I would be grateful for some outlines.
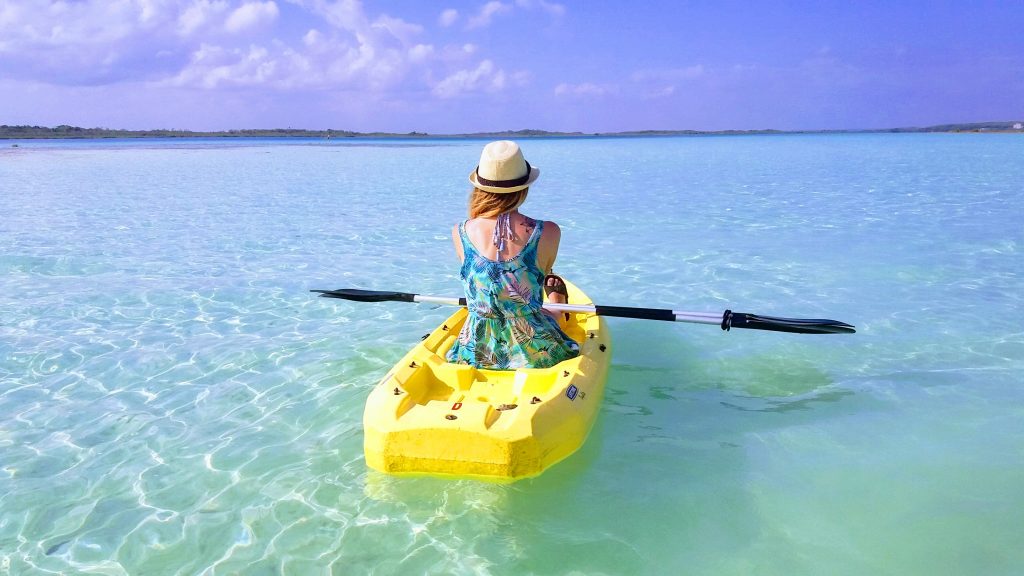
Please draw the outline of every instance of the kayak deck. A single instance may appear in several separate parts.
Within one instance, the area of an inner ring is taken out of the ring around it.
[[[564,313],[560,318],[563,330],[580,344],[580,355],[547,369],[489,370],[445,362],[445,355],[456,339],[468,314],[462,307],[405,355],[369,394],[364,414],[364,451],[368,466],[391,474],[418,473],[512,480],[535,475],[576,451],[583,444],[599,412],[611,355],[611,343],[604,319],[592,313]],[[591,301],[575,286],[566,281],[570,304],[587,304]]]

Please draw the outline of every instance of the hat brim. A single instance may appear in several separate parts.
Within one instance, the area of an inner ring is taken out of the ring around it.
[[[489,186],[481,184],[477,181],[477,177],[476,170],[472,171],[469,176],[469,182],[475,187],[483,191],[500,194],[503,193],[511,193],[518,192],[529,187],[540,176],[540,169],[530,165],[530,172],[527,181],[523,184],[512,187],[501,187]]]

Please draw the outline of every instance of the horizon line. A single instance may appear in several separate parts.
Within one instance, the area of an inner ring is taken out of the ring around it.
[[[557,131],[529,128],[516,130],[484,131],[459,133],[397,132],[376,131],[366,132],[329,128],[318,129],[300,128],[252,128],[216,130],[169,129],[128,129],[99,127],[85,128],[64,124],[52,127],[29,125],[0,125],[0,139],[64,138],[105,137],[127,136],[132,137],[200,137],[204,136],[223,137],[280,136],[339,137],[348,138],[371,137],[410,138],[465,138],[510,135],[525,137],[581,137],[663,135],[798,134],[858,133],[939,132],[995,132],[1024,133],[1024,121],[1009,120],[881,128],[800,129],[788,130],[770,128],[709,130],[681,129],[642,129],[608,132]]]

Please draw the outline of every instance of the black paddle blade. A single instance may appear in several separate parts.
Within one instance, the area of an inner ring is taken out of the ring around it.
[[[310,290],[319,293],[321,297],[336,298],[362,302],[378,302],[391,301],[414,302],[415,294],[409,293],[382,291],[376,291],[356,289],[339,289],[335,290]]]
[[[739,328],[756,329],[772,331],[809,334],[830,334],[855,333],[855,326],[840,321],[825,319],[799,319],[774,317],[745,313],[734,313],[727,310],[723,318],[722,329],[727,330],[734,327]]]

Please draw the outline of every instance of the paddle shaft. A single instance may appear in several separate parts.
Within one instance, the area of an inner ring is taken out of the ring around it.
[[[547,302],[542,305],[544,309],[554,312],[589,313],[608,316],[667,321],[676,321],[717,325],[722,323],[722,314],[674,311],[666,309],[638,308],[611,306],[558,303]],[[412,302],[451,305],[466,305],[465,298],[433,296],[413,295]]]
[[[725,331],[735,327],[783,332],[821,334],[855,332],[854,326],[836,320],[779,318],[746,313],[735,313],[728,309],[721,313],[676,311],[665,309],[611,306],[587,304],[543,303],[544,309],[554,312],[587,313],[605,316],[718,325]],[[366,302],[399,301],[461,306],[466,306],[466,298],[434,296],[397,292],[372,291],[355,289],[311,290],[327,297]]]

